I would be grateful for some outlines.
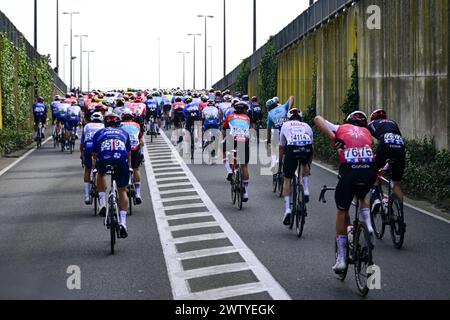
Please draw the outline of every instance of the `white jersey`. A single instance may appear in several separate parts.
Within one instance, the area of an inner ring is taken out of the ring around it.
[[[223,117],[225,121],[225,115],[228,109],[230,109],[232,107],[232,103],[230,102],[222,102],[224,103],[220,103],[219,102],[218,107],[220,111],[223,116]]]
[[[69,106],[67,109],[67,114],[70,116],[80,116],[81,114],[81,108],[78,106]]]
[[[306,123],[298,121],[286,121],[283,125],[281,129],[280,138],[280,145],[284,147],[287,145],[290,146],[304,146],[313,144],[313,132],[310,126]]]
[[[205,108],[204,107],[202,114],[203,114],[203,118],[208,120],[217,119],[218,119],[219,113],[218,109],[215,107],[210,106]]]

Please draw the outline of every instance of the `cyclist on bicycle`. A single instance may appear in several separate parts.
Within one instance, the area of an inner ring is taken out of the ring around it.
[[[195,125],[197,121],[201,121],[202,117],[202,112],[200,111],[199,104],[194,102],[192,98],[188,97],[185,101],[186,105],[183,111],[184,118],[186,122],[186,126],[185,128],[190,134],[188,135],[192,135],[187,142],[190,142],[190,139],[198,140],[198,136],[196,128],[196,125]]]
[[[174,123],[175,129],[172,133],[172,142],[173,142],[175,146],[177,143],[181,143],[181,142],[183,138],[180,132],[178,132],[178,141],[176,135],[176,131],[179,131],[182,127],[182,125],[184,121],[184,115],[183,111],[185,107],[186,106],[181,97],[177,96],[175,99],[175,101],[172,106],[171,114],[172,122]]]
[[[295,99],[292,95],[284,105],[280,105],[273,99],[268,100],[266,104],[268,110],[267,125],[267,135],[268,139],[267,142],[268,148],[270,144],[272,162],[271,167],[272,172],[275,173],[278,163],[283,160],[279,158],[279,134],[283,125],[286,120],[286,117],[289,110],[293,108],[293,106]],[[276,135],[275,136],[274,143],[272,143],[272,134]]]
[[[128,237],[128,232],[126,223],[128,204],[127,185],[128,187],[131,169],[131,142],[128,133],[119,127],[120,123],[120,118],[117,114],[108,113],[104,118],[105,128],[98,131],[95,135],[93,141],[93,166],[98,170],[97,187],[98,185],[100,207],[99,216],[106,217],[106,191],[107,187],[105,177],[107,173],[107,166],[114,166],[114,174],[113,178],[116,182],[118,188],[120,216],[120,237],[124,238]]]
[[[378,170],[384,167],[388,159],[392,160],[392,170],[393,192],[397,194],[402,203],[403,201],[403,193],[401,189],[401,181],[404,175],[406,154],[405,145],[398,125],[395,121],[387,119],[387,113],[382,109],[378,109],[371,114],[370,123],[368,124],[368,128],[374,138],[376,138],[379,142],[376,153],[376,165]],[[375,212],[381,203],[380,196],[376,187],[372,195],[375,199],[373,205],[373,209]]]
[[[150,128],[150,119],[153,118],[155,125],[155,129],[158,134],[159,134],[159,127],[161,115],[161,109],[157,101],[154,97],[153,95],[149,95],[145,103],[146,105],[146,115],[147,131],[147,135],[151,135]]]
[[[144,144],[142,131],[140,129],[140,125],[134,121],[134,115],[130,109],[126,109],[122,114],[122,122],[120,127],[128,133],[130,137],[131,147],[131,166],[133,170],[134,185],[136,192],[136,204],[139,205],[142,203],[141,192],[141,178],[139,169],[143,159],[143,154],[142,152]]]
[[[90,200],[91,185],[90,180],[91,172],[93,167],[92,162],[93,140],[94,137],[97,132],[105,127],[103,123],[103,116],[100,112],[96,112],[88,119],[90,122],[86,124],[83,130],[80,146],[81,157],[82,157],[85,170],[84,174],[85,192],[85,204],[90,206],[91,202]]]
[[[53,102],[51,104],[52,122],[52,136],[56,135],[55,134],[56,125],[57,121],[57,118],[59,107],[60,104],[62,99],[61,98],[59,95],[56,95]]]
[[[44,98],[40,96],[39,98],[38,96],[37,102],[33,104],[33,111],[35,127],[35,141],[37,138],[37,131],[39,123],[41,123],[42,124],[41,133],[42,138],[44,138],[45,126],[47,119],[47,107],[45,103],[44,102]]]
[[[222,124],[224,123],[226,119],[229,114],[227,116],[228,111],[231,109],[232,112],[234,112],[234,109],[232,109],[232,99],[231,95],[225,95],[223,98],[224,102],[216,103],[215,104],[217,105],[219,112],[219,119],[220,119]]]
[[[249,102],[251,110],[252,110],[252,124],[256,129],[258,122],[259,124],[262,120],[262,109],[256,96],[254,96],[250,99],[252,100]]]
[[[305,199],[305,203],[309,202],[309,181],[310,171],[313,155],[313,132],[311,128],[308,124],[303,122],[303,116],[299,109],[294,108],[289,111],[287,115],[287,121],[283,124],[280,135],[280,157],[285,156],[283,164],[284,184],[283,194],[285,201],[285,211],[283,224],[287,226],[290,225],[292,211],[290,206],[291,200],[291,183],[297,170],[300,169],[303,184]]]
[[[376,167],[372,147],[372,138],[371,134],[367,128],[367,118],[364,112],[356,111],[347,116],[346,124],[340,125],[334,125],[320,116],[315,117],[315,123],[319,129],[327,137],[334,142],[339,154],[339,179],[335,194],[335,199],[337,207],[336,232],[338,248],[338,255],[336,263],[332,268],[336,273],[340,273],[346,269],[347,228],[350,224],[349,210],[355,195],[360,203],[360,214],[370,233],[373,234],[373,230],[371,222],[369,206],[366,196],[374,184],[376,177]],[[356,187],[357,183],[362,186]]]
[[[75,100],[72,100],[72,105],[68,107],[67,112],[67,116],[65,125],[66,127],[66,140],[68,140],[70,136],[70,131],[74,131],[75,138],[78,139],[78,128],[81,117],[81,108],[77,105]]]
[[[235,112],[227,117],[223,127],[224,137],[232,137],[232,141],[245,144],[245,155],[244,160],[238,150],[237,157],[241,160],[239,161],[242,171],[242,179],[245,191],[243,197],[243,202],[248,202],[249,196],[249,174],[248,165],[250,158],[250,119],[247,115],[248,105],[245,101],[239,101],[234,104]],[[224,160],[228,175],[227,180],[231,182],[232,176],[232,171],[226,157],[225,156]],[[223,146],[224,154],[226,154],[227,143],[225,138]]]

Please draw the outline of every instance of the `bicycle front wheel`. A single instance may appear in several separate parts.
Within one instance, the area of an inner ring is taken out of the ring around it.
[[[278,188],[278,175],[276,174],[277,175],[273,175],[273,191],[275,194]]]
[[[297,218],[298,208],[298,199],[297,194],[298,190],[297,185],[297,180],[295,179],[293,179],[292,188],[292,196],[291,201],[292,199],[292,205],[291,222],[289,227],[291,231]]]
[[[299,183],[298,190],[298,199],[297,203],[298,203],[297,207],[296,218],[296,231],[298,238],[301,238],[303,234],[304,227],[306,216],[306,208],[304,192],[303,186]]]
[[[373,265],[372,254],[372,246],[369,234],[367,227],[363,224],[359,223],[356,229],[356,232],[354,238],[354,263],[355,277],[358,290],[361,296],[366,297],[370,290],[367,285],[369,276],[369,267]]]
[[[406,226],[404,222],[404,218],[403,205],[399,198],[396,194],[391,194],[389,201],[389,205],[390,227],[391,237],[395,248],[400,249],[402,248],[404,242],[404,238],[406,229]]]
[[[231,184],[231,194],[232,204],[235,205],[237,200],[237,196],[236,181],[235,174],[233,173]]]
[[[279,173],[278,176],[278,181],[279,195],[280,199],[283,195],[284,187],[284,178],[282,173]]]
[[[238,206],[239,210],[242,210],[243,204],[243,200],[244,190],[242,178],[241,171],[239,170],[237,175],[238,177],[237,187],[238,199]]]

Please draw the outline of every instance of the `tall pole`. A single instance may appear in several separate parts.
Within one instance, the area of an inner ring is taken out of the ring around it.
[[[188,52],[178,52],[178,53],[183,55],[183,90],[185,90],[185,55],[190,53]]]
[[[56,0],[56,73],[59,74],[59,0]]]
[[[83,48],[82,43],[83,37],[88,37],[88,35],[75,35],[75,37],[79,37],[80,39],[80,92],[84,91],[83,90],[83,74],[82,51],[83,53],[82,46]]]
[[[37,52],[37,0],[34,0],[34,47]]]
[[[63,12],[64,15],[70,15],[70,90],[74,89],[73,88],[73,37],[72,22],[72,18],[73,14],[79,14],[79,12]]]
[[[213,64],[212,49],[213,47],[212,46],[208,46],[209,49],[210,47],[210,87],[212,87],[213,81]]]
[[[66,53],[65,48],[68,47],[68,44],[64,44],[63,47],[63,77],[65,83],[66,81]]]
[[[252,1],[254,2],[253,19],[253,52],[257,51],[256,50],[257,43],[256,39],[257,35],[256,28],[256,0]]]
[[[195,90],[196,86],[196,36],[201,36],[201,34],[195,34],[189,33],[188,36],[193,36],[194,43],[193,52],[193,88],[191,89]]]
[[[214,16],[210,15],[198,15],[198,17],[203,18],[204,16],[205,22],[205,84],[204,88],[206,91],[207,87],[207,18],[214,18]]]
[[[90,83],[91,85],[90,76],[90,55],[91,53],[95,53],[95,51],[90,50],[88,51],[83,51],[84,53],[88,53],[88,92],[90,92]]]
[[[226,0],[223,1],[224,5],[223,11],[224,13],[224,34],[223,38],[224,43],[223,46],[224,48],[223,73],[224,78],[226,75]]]

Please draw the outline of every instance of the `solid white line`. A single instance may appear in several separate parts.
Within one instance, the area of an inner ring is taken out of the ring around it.
[[[189,168],[174,147],[170,143],[170,142],[163,132],[161,136],[171,148],[174,156],[180,163],[186,174],[194,187],[204,202],[206,206],[219,224],[224,232],[228,237],[230,241],[236,249],[240,251],[242,256],[246,262],[255,268],[252,269],[255,275],[264,285],[271,296],[276,300],[286,300],[290,299],[289,295],[273,277],[267,269],[258,259],[255,255],[246,245],[223,216],[209,197]],[[180,291],[173,291],[176,293],[175,298],[185,295]]]
[[[206,222],[187,224],[183,225],[175,226],[168,227],[169,231],[176,231],[189,230],[201,228],[210,227],[215,227],[220,225],[215,221],[210,221],[212,222]]]
[[[223,274],[225,275],[229,273],[247,270],[251,269],[247,263],[243,262],[244,263],[238,263],[222,265],[202,268],[185,271],[175,274],[179,277],[187,280],[197,278],[213,275]]]
[[[417,207],[408,203],[404,202],[404,206],[408,207],[419,212],[429,216],[445,223],[450,224],[450,220],[444,218],[434,214],[430,212],[423,209]],[[337,172],[326,167],[318,163],[314,162],[313,163],[313,164],[320,168],[336,175],[338,174]]]
[[[180,297],[180,300],[217,300],[235,297],[245,295],[254,294],[262,292],[269,291],[262,284],[258,282],[259,283],[253,283],[234,286],[227,287],[205,291],[194,293],[184,296]]]
[[[2,170],[0,172],[0,177],[4,175],[4,174],[26,158],[35,151],[37,150],[37,147],[33,147],[35,148],[31,149],[19,158]],[[48,142],[53,137],[48,137],[43,143],[42,141],[42,146]]]
[[[211,249],[207,249],[182,253],[175,256],[173,257],[180,260],[182,260],[192,259],[199,258],[227,254],[236,253],[238,252],[234,247],[230,246],[228,247],[224,247]]]

